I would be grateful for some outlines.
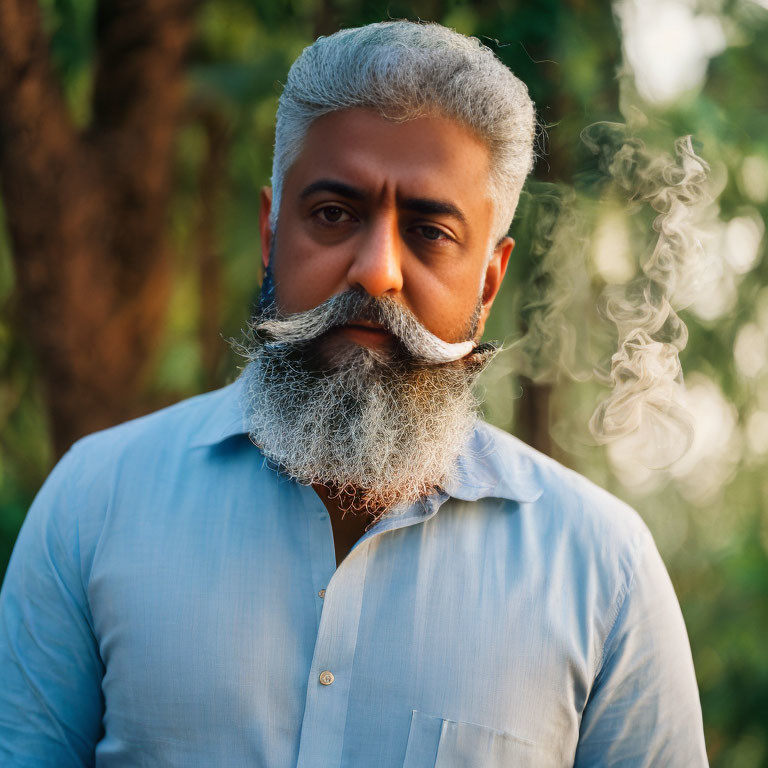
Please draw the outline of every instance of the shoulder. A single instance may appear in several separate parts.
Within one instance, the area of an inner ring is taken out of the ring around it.
[[[231,478],[222,478],[222,466],[229,466],[238,446],[253,447],[244,434],[237,383],[222,389],[193,397],[150,414],[89,435],[76,442],[62,458],[47,478],[27,516],[28,526],[44,531],[57,531],[72,544],[73,551],[79,551],[86,571],[96,548],[109,530],[125,537],[128,530],[150,529],[177,509],[191,513],[195,498],[205,490],[214,487],[213,478],[219,477],[224,482],[231,482]],[[249,461],[249,471],[256,475],[262,465],[261,461]],[[241,441],[236,443],[225,438],[240,435]]]
[[[517,511],[523,523],[542,549],[542,556],[567,558],[574,568],[583,573],[596,572],[606,581],[614,584],[618,594],[629,588],[642,561],[648,551],[658,557],[651,534],[639,514],[629,505],[585,477],[543,454],[502,430],[481,422],[476,431],[480,445],[485,444],[485,461],[490,463],[493,476],[497,478],[499,495],[512,500],[520,487],[535,495]]]
[[[581,523],[635,531],[647,530],[641,518],[631,506],[599,486],[584,476],[533,448],[507,432],[484,422],[479,422],[476,430],[485,460],[491,463],[493,473],[498,479],[502,491],[508,490],[509,484],[513,493],[523,474],[528,485],[536,490],[537,502],[574,517]]]
[[[216,438],[245,432],[238,428],[240,420],[238,382],[221,389],[195,396],[149,414],[92,434],[81,439],[72,446],[64,461],[79,472],[93,477],[101,475],[110,468],[126,470],[135,466],[148,470],[152,467],[164,465],[174,457],[215,442]]]
[[[631,506],[576,472],[535,450],[509,434],[483,423],[478,429],[493,448],[488,458],[495,463],[500,488],[506,491],[510,484],[505,482],[505,473],[524,473],[528,475],[528,487],[537,489],[537,498],[515,506],[510,499],[508,521],[518,533],[520,552],[530,565],[529,576],[539,579],[544,591],[555,589],[559,605],[580,606],[584,626],[593,628],[588,632],[593,671],[597,671],[608,653],[620,640],[618,625],[625,632],[640,631],[646,642],[650,642],[645,628],[652,613],[659,627],[675,636],[682,649],[687,641],[678,604],[667,571],[645,522]]]
[[[203,482],[215,453],[205,449],[223,441],[227,436],[244,435],[237,382],[224,388],[190,398],[150,414],[89,435],[76,442],[54,468],[38,495],[40,501],[56,499],[57,516],[77,519],[79,524],[98,526],[110,509],[122,508],[135,511],[140,504],[147,509],[159,505],[163,497],[182,478],[188,483]]]

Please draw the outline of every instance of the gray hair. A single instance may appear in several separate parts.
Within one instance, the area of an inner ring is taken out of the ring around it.
[[[308,129],[318,117],[331,112],[353,108],[371,108],[388,119],[403,121],[435,113],[454,119],[471,129],[488,147],[491,159],[490,196],[495,208],[493,233],[497,241],[507,234],[523,184],[533,165],[533,145],[536,129],[534,107],[525,85],[481,42],[434,23],[392,21],[339,31],[308,46],[292,65],[278,107],[272,178],[273,198],[270,226],[275,231],[285,174],[299,156]]]

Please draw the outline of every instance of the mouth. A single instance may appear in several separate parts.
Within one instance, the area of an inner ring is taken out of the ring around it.
[[[338,331],[349,340],[361,345],[375,347],[387,346],[393,343],[395,338],[387,329],[380,325],[375,323],[363,320],[358,320],[338,327]]]
[[[361,328],[371,330],[376,330],[388,333],[390,332],[382,325],[368,320],[359,319],[345,324],[344,327]]]

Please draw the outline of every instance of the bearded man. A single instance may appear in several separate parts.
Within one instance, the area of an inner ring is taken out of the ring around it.
[[[647,529],[632,510],[580,477],[478,419],[471,386],[493,351],[478,342],[513,248],[507,231],[533,155],[534,111],[525,87],[480,43],[433,24],[390,22],[337,33],[308,47],[294,63],[279,103],[272,187],[263,191],[261,229],[266,274],[261,303],[244,350],[250,362],[234,385],[79,441],[54,470],[36,500],[20,535],[2,593],[0,751],[3,766],[221,766],[395,768],[478,766],[705,766],[699,702],[686,632],[669,579]]]

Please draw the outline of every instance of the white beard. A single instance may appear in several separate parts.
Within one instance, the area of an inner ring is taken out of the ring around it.
[[[324,485],[350,508],[363,509],[378,517],[405,503],[412,503],[443,485],[453,469],[476,419],[477,401],[471,389],[475,379],[493,354],[488,348],[469,346],[474,352],[457,361],[435,365],[418,358],[436,354],[450,356],[445,348],[456,347],[437,339],[441,346],[437,352],[432,336],[413,316],[388,299],[386,312],[408,317],[406,325],[399,321],[398,351],[388,354],[351,344],[329,359],[322,335],[305,332],[312,342],[280,341],[279,318],[257,318],[251,327],[255,338],[245,350],[250,363],[246,371],[246,403],[251,439],[278,468],[301,483]],[[328,310],[343,318],[337,324],[362,317],[382,323],[391,331],[393,324],[378,311],[382,301],[358,294],[348,300],[349,312],[339,312],[338,305],[330,305]],[[309,313],[286,317],[285,329],[295,336],[296,319]],[[377,309],[371,314],[371,301]]]

